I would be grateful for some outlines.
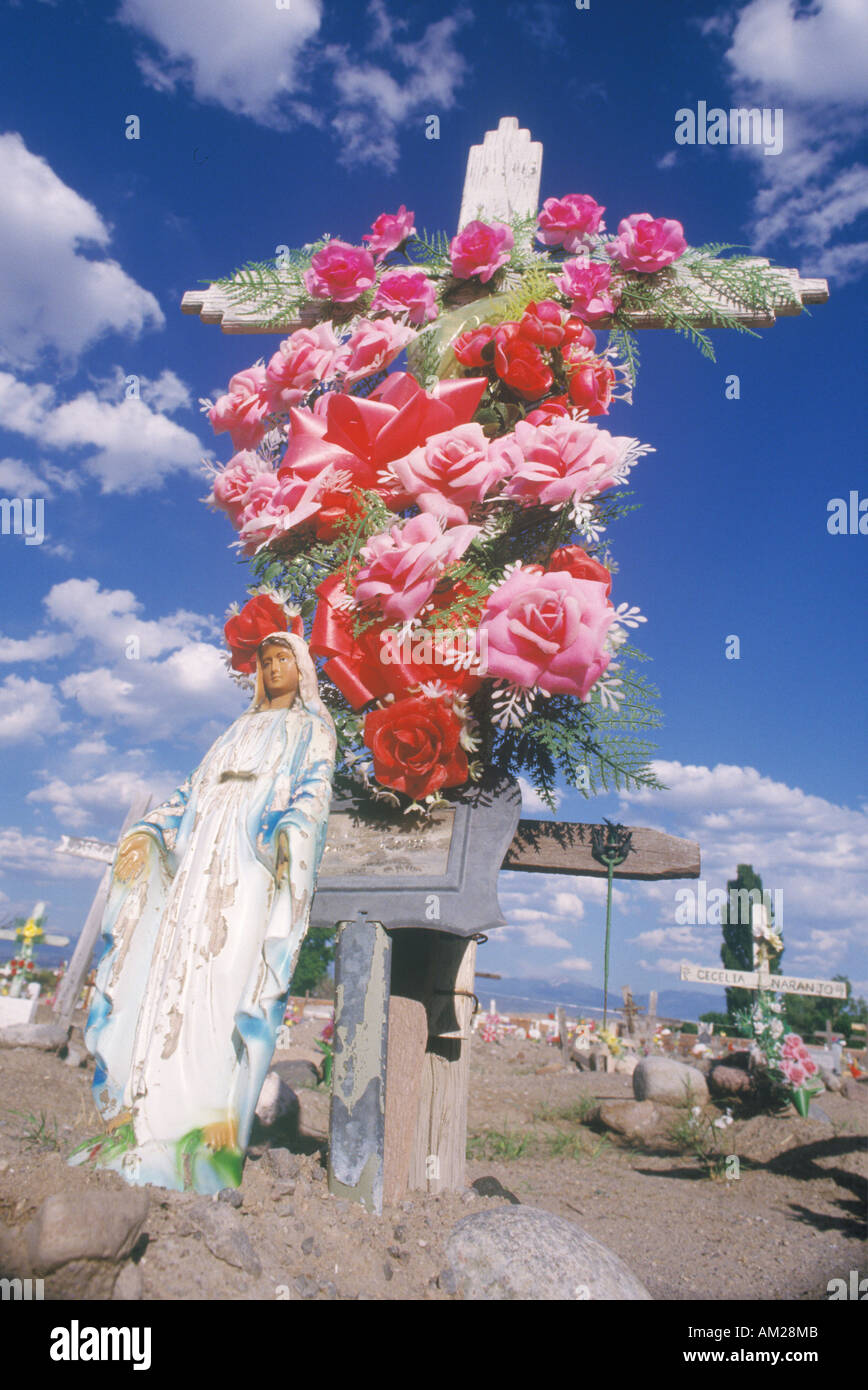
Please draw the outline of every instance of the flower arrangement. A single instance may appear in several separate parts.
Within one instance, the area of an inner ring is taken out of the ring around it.
[[[659,785],[646,765],[650,746],[638,737],[658,722],[651,688],[624,658],[643,659],[626,640],[644,618],[635,607],[610,599],[615,565],[604,533],[628,507],[621,489],[649,446],[599,425],[615,400],[630,400],[638,362],[628,314],[649,309],[712,352],[707,336],[687,321],[707,295],[764,304],[769,284],[745,261],[718,258],[722,247],[689,249],[680,222],[643,213],[622,219],[614,239],[606,236],[602,207],[587,194],[547,199],[536,221],[471,222],[452,238],[419,236],[407,207],[377,217],[361,246],[327,237],[272,264],[250,265],[220,284],[280,323],[299,322],[271,356],[237,373],[217,402],[203,402],[216,433],[227,433],[236,453],[212,473],[209,503],[227,516],[256,575],[252,598],[225,625],[232,671],[249,676],[262,635],[293,625],[321,664],[321,690],[338,726],[343,779],[409,810],[436,807],[445,791],[495,775],[524,773],[551,808],[557,773],[589,795],[602,787]],[[713,321],[741,326],[711,307]],[[610,330],[605,349],[596,344],[600,327]],[[395,365],[405,351],[410,371]]]
[[[800,1116],[807,1118],[812,1098],[824,1089],[817,1075],[818,1069],[798,1034],[786,1032],[781,1018],[782,1006],[774,995],[765,991],[760,991],[753,1006],[738,1013],[735,1018],[745,1032],[752,1036],[770,1089],[773,1103],[791,1100]]]

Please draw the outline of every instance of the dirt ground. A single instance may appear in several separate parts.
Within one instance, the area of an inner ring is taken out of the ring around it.
[[[466,1214],[516,1201],[546,1209],[577,1224],[623,1259],[657,1300],[826,1300],[828,1280],[868,1272],[865,1243],[868,1113],[868,1085],[861,1082],[856,1100],[830,1093],[819,1098],[828,1120],[760,1116],[737,1121],[722,1133],[720,1153],[739,1156],[738,1178],[709,1177],[709,1167],[681,1142],[665,1137],[637,1144],[605,1132],[594,1119],[595,1100],[633,1097],[629,1076],[574,1071],[537,1071],[560,1057],[551,1045],[508,1038],[488,1045],[474,1037],[472,1047],[466,1191],[435,1196],[413,1193],[378,1217],[329,1194],[324,1180],[329,1098],[324,1089],[299,1088],[302,1125],[291,1147],[256,1132],[230,1221],[243,1236],[228,1248],[207,1235],[207,1198],[152,1189],[145,1227],[124,1273],[124,1294],[149,1300],[220,1299],[453,1300],[449,1279],[440,1279],[449,1231]],[[91,1065],[73,1067],[56,1055],[19,1048],[0,1051],[0,1220],[15,1239],[46,1197],[56,1192],[125,1188],[120,1176],[66,1166],[65,1154],[98,1128],[90,1095]],[[293,1028],[292,1045],[276,1058],[322,1060],[313,1043],[323,1023],[306,1022]]]

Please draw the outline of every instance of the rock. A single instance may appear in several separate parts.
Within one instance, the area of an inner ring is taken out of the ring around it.
[[[218,1200],[236,1209],[240,1208],[243,1203],[243,1199],[242,1195],[237,1189],[231,1188],[224,1188],[219,1191],[218,1196]]]
[[[751,1075],[741,1067],[730,1066],[727,1062],[713,1066],[708,1075],[708,1085],[712,1093],[716,1095],[729,1096],[749,1093],[754,1089]]]
[[[536,1075],[560,1073],[565,1070],[564,1063],[560,1061],[549,1062],[535,1069],[534,1074]]]
[[[268,1128],[278,1125],[297,1128],[299,1119],[299,1102],[297,1096],[274,1070],[267,1075],[260,1094],[255,1113],[261,1124]]]
[[[456,1294],[458,1291],[458,1280],[454,1270],[450,1268],[444,1268],[440,1273],[437,1282],[439,1288],[444,1292],[448,1294]]]
[[[295,1059],[284,1061],[274,1063],[273,1071],[288,1086],[294,1089],[302,1087],[316,1087],[319,1082],[319,1073],[317,1067],[310,1060]]]
[[[261,1263],[242,1225],[242,1218],[231,1208],[219,1203],[206,1202],[197,1204],[191,1213],[207,1247],[216,1258],[230,1265],[255,1275],[261,1274]]]
[[[299,1176],[300,1168],[300,1161],[297,1155],[284,1148],[274,1148],[266,1151],[264,1162],[267,1168],[277,1177],[283,1179],[295,1179]]]
[[[475,1213],[461,1219],[451,1232],[446,1247],[447,1267],[454,1275],[456,1291],[468,1300],[574,1301],[587,1299],[650,1300],[650,1294],[619,1258],[571,1222],[534,1207],[521,1205]]]
[[[308,1136],[319,1139],[328,1138],[330,1102],[330,1098],[328,1094],[307,1089],[302,1091],[297,1097],[300,1111],[299,1127],[301,1132]]]
[[[29,1259],[25,1242],[20,1233],[0,1222],[0,1276],[19,1277],[29,1277],[31,1271]]]
[[[143,1293],[143,1280],[140,1268],[135,1264],[129,1261],[121,1270],[115,1282],[111,1297],[113,1301],[124,1301],[141,1300]]]
[[[633,1074],[634,1097],[639,1101],[650,1100],[663,1105],[704,1105],[708,1100],[708,1088],[704,1076],[695,1068],[670,1058],[648,1057],[640,1061]]]
[[[64,1061],[66,1065],[76,1068],[86,1065],[89,1058],[88,1054],[81,1049],[75,1046],[69,1046]]]
[[[834,1092],[840,1092],[842,1089],[842,1078],[827,1068],[819,1065],[818,1070],[818,1075],[827,1091]]]
[[[604,1100],[599,1107],[599,1118],[606,1128],[629,1138],[644,1138],[660,1128],[663,1118],[654,1104],[650,1101],[622,1100]]]
[[[27,1023],[10,1025],[0,1029],[0,1047],[10,1047],[27,1046],[46,1051],[56,1052],[66,1044],[69,1032],[68,1026],[54,1023]]]
[[[626,1056],[616,1058],[614,1068],[615,1073],[633,1076],[632,1075],[638,1064],[638,1059],[634,1056]]]
[[[842,1078],[841,1087],[841,1093],[847,1100],[865,1102],[868,1098],[868,1085],[850,1075],[846,1075]]]
[[[148,1211],[149,1201],[147,1192],[137,1189],[125,1191],[73,1192],[53,1195],[45,1199],[24,1232],[34,1272],[45,1275],[74,1260],[120,1261],[132,1251]]]

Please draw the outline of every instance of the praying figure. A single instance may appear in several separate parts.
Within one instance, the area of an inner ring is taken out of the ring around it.
[[[118,1171],[128,1182],[209,1193],[239,1184],[258,1098],[272,1057],[298,953],[306,931],[326,835],[336,744],[333,720],[319,697],[315,670],[304,640],[293,632],[272,632],[256,646],[256,690],[251,706],[216,741],[187,781],[165,802],[132,827],[119,844],[103,925],[104,949],[84,1038],[96,1061],[93,1095],[107,1132],[74,1151],[70,1163],[89,1161]]]

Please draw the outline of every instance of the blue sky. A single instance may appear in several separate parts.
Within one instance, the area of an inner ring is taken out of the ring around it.
[[[356,3],[127,0],[122,4],[40,3],[3,7],[0,247],[0,496],[45,499],[45,541],[0,534],[0,743],[4,772],[0,813],[0,916],[47,899],[52,929],[76,935],[96,884],[93,866],[54,853],[60,832],[113,836],[133,791],[170,792],[244,703],[218,658],[223,613],[246,589],[226,521],[203,508],[202,458],[228,459],[197,406],[279,339],[230,337],[179,312],[180,295],[208,276],[329,232],[356,243],[378,213],[406,203],[420,226],[454,231],[468,146],[511,113],[544,145],[541,197],[586,191],[606,206],[609,229],[631,211],[681,219],[689,242],[728,241],[830,281],[830,303],[751,338],[715,332],[716,364],[673,335],[646,333],[635,405],[615,405],[610,427],[656,446],[631,476],[640,508],[615,527],[616,600],[638,604],[649,619],[641,634],[666,715],[657,758],[667,792],[586,801],[565,789],[558,815],[652,825],[700,841],[707,885],[718,888],[746,860],[783,896],[787,969],[812,976],[846,972],[868,993],[864,948],[866,873],[864,576],[868,537],[827,533],[828,500],[868,491],[863,459],[865,269],[868,264],[868,167],[860,144],[868,14],[850,0],[660,5],[596,0],[584,11],[565,0],[474,5]],[[510,875],[500,885],[509,925],[491,939],[480,967],[514,976],[601,982],[602,885],[584,879]],[[619,886],[611,979],[639,991],[676,984],[679,959],[717,960],[719,930],[675,924],[675,883]],[[783,111],[784,149],[675,144],[676,110],[754,104]],[[126,399],[124,379],[139,376],[141,400]],[[725,378],[739,375],[740,399],[725,399]],[[440,140],[424,138],[430,114],[440,116]],[[728,636],[740,637],[740,660],[725,659]],[[139,116],[140,139],[125,139],[127,116]],[[140,659],[125,657],[129,636],[140,638]]]

